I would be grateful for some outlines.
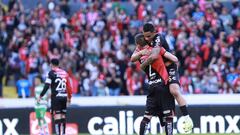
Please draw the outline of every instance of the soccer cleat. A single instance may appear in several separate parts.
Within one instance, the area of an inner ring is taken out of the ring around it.
[[[193,126],[193,122],[191,118],[190,119],[189,115],[185,116],[184,115],[184,119],[185,119],[183,123],[183,128],[186,134],[188,134],[192,133]]]

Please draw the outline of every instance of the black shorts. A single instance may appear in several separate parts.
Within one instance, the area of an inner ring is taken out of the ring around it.
[[[147,97],[146,106],[145,116],[146,115],[158,116],[163,117],[165,113],[166,112],[167,112],[171,113],[175,111],[175,102],[174,98],[170,92],[169,89],[168,85],[163,85],[159,84],[154,86],[149,86],[149,93]]]
[[[66,114],[67,110],[66,109],[67,102],[67,98],[52,98],[51,103],[51,110],[52,114]]]
[[[180,85],[179,77],[178,68],[176,64],[174,63],[166,67],[168,72],[169,78],[169,82],[168,80],[169,84],[171,84],[176,83]]]

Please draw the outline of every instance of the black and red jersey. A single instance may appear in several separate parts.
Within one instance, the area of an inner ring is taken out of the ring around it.
[[[164,62],[163,59],[162,54],[163,56],[166,51],[162,46],[161,48],[161,52],[160,50],[159,56],[152,64],[146,67],[144,71],[147,75],[149,79],[149,83],[150,85],[156,83],[158,83],[167,84],[168,80],[168,73]],[[140,63],[142,63],[149,57],[147,56],[142,56],[140,59]],[[148,46],[146,46],[141,49],[148,49],[150,51],[154,48],[152,47],[151,47],[147,45]],[[139,50],[140,52],[140,49]]]
[[[168,44],[165,38],[162,34],[158,33],[153,37],[152,43],[151,41],[150,45],[151,47],[155,47],[158,46],[163,47],[166,51],[170,52],[170,49]]]
[[[165,38],[162,34],[158,33],[153,37],[152,43],[151,41],[150,45],[151,47],[155,47],[159,46],[164,48],[166,51],[170,52],[170,49],[168,44]],[[164,62],[168,61],[168,59],[164,58],[163,57]]]
[[[52,95],[51,93],[52,98],[61,97],[66,97],[71,98],[71,93],[72,95],[71,90],[72,92],[71,87],[69,76],[67,72],[59,68],[53,68],[48,74],[48,76],[45,82],[45,83],[50,85],[51,89],[51,91]]]

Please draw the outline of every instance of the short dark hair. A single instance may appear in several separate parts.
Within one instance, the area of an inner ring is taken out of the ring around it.
[[[51,58],[51,64],[55,66],[58,66],[59,64],[59,60],[57,58],[53,58],[52,60]]]
[[[140,33],[136,35],[135,38],[135,44],[140,44],[138,45],[143,46],[147,44],[147,43],[144,38],[144,35],[141,33]]]
[[[146,32],[155,32],[155,29],[153,24],[151,23],[145,23],[143,27],[143,31]]]

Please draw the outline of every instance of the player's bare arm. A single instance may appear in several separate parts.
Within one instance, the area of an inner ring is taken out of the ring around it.
[[[132,61],[130,62],[135,62],[139,60],[143,55],[149,55],[150,53],[151,52],[146,49],[144,49],[140,51],[139,52],[135,51],[134,52],[132,55],[130,60]]]
[[[160,52],[160,47],[156,47],[154,48],[153,48],[150,55],[140,66],[143,71],[148,65],[149,65],[155,61],[157,59]]]
[[[67,101],[69,105],[71,103],[72,93],[72,87],[71,86],[69,77],[68,76],[67,82],[66,86],[67,84]]]
[[[156,47],[152,49],[151,54],[144,63],[141,64],[141,69],[145,69],[146,67],[147,66],[151,64],[155,60],[158,58],[159,53],[164,57],[171,61],[171,62],[165,63],[165,65],[168,65],[172,63],[172,62],[176,63],[178,63],[178,58],[174,55],[167,51],[162,47],[160,48],[161,47]]]
[[[171,62],[178,63],[178,58],[174,55],[167,51],[166,51],[163,56],[164,57],[171,61]]]
[[[136,49],[132,55],[130,60],[132,61],[130,62],[134,62],[138,61],[143,54],[142,55],[142,51],[137,52]]]
[[[173,63],[179,64],[178,63],[178,58],[169,52],[167,52],[162,56],[169,60],[169,61],[164,62],[165,66],[168,66],[172,64]]]

